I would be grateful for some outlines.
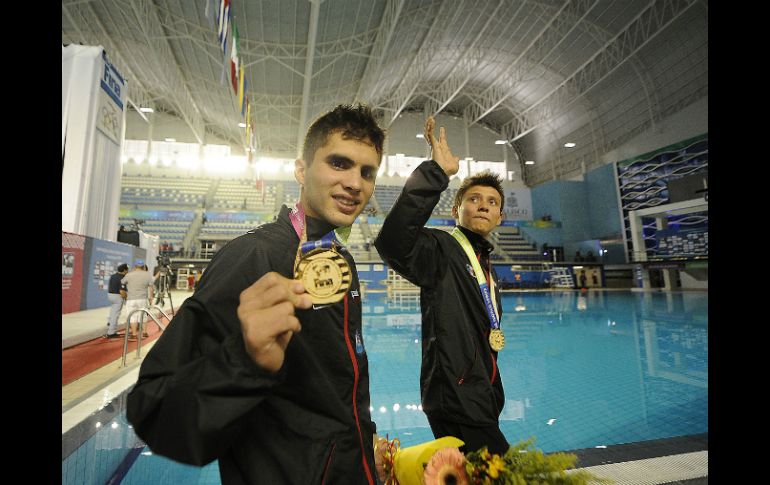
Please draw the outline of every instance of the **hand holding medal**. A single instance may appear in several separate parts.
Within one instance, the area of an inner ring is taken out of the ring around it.
[[[257,365],[271,372],[277,372],[283,365],[285,350],[293,334],[302,330],[294,309],[307,309],[312,306],[311,299],[306,293],[302,283],[289,279],[273,271],[264,275],[240,294],[240,301],[237,312],[247,353]]]

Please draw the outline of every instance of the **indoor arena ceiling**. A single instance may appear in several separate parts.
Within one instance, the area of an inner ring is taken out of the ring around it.
[[[651,128],[663,119],[708,95],[708,1],[694,0],[231,0],[232,18],[239,35],[239,50],[257,137],[258,154],[293,157],[312,118],[337,104],[363,101],[374,107],[387,127],[403,112],[446,113],[489,127],[511,143],[519,157],[545,156],[544,145],[556,145],[568,140],[578,144],[573,151],[549,155],[565,174],[583,164],[594,165],[602,155]],[[197,142],[204,142],[207,132],[236,146],[246,145],[240,107],[222,71],[229,59],[217,40],[216,0],[62,0],[62,44],[104,45],[110,59],[128,80],[129,107],[149,106],[185,121]]]

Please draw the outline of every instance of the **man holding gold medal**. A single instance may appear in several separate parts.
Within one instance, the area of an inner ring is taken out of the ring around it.
[[[421,289],[422,333],[422,364],[420,381],[422,405],[435,437],[453,436],[466,442],[461,451],[474,451],[486,445],[491,453],[503,454],[510,446],[499,428],[499,417],[504,404],[504,392],[496,361],[498,352],[504,347],[504,337],[500,326],[501,304],[495,273],[488,258],[494,246],[485,239],[502,221],[504,197],[501,181],[497,175],[485,172],[466,178],[457,193],[452,210],[457,225],[451,233],[424,227],[452,176],[459,171],[459,158],[452,154],[446,140],[445,128],[441,127],[438,141],[434,136],[434,119],[429,116],[425,126],[425,138],[432,150],[432,160],[422,162],[407,179],[404,189],[387,216],[375,243],[380,256],[398,273]]]
[[[128,419],[153,452],[184,463],[202,465],[217,459],[223,485],[335,483],[375,485],[376,474],[373,450],[375,427],[370,415],[368,363],[363,341],[360,290],[354,262],[345,246],[352,224],[371,198],[383,151],[385,135],[366,106],[339,106],[316,120],[306,134],[302,158],[295,161],[295,177],[301,187],[299,202],[292,208],[283,206],[274,222],[267,223],[231,241],[213,257],[194,294],[183,303],[169,326],[142,362],[138,381],[128,397]]]

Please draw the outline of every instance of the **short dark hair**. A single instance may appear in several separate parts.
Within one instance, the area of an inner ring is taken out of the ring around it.
[[[128,269],[128,265],[124,263],[122,264],[120,264],[117,268],[117,272],[121,272],[129,270]]]
[[[486,170],[465,178],[462,183],[456,194],[452,208],[453,210],[458,209],[462,202],[464,194],[473,186],[485,186],[493,188],[500,194],[501,200],[500,209],[502,215],[505,199],[504,192],[502,186],[502,180],[499,175],[488,170]]]
[[[370,107],[362,104],[342,104],[316,119],[308,129],[303,146],[303,157],[306,163],[310,164],[316,151],[327,143],[329,136],[335,132],[340,132],[343,138],[359,140],[373,144],[380,158],[382,157],[385,137],[385,131],[378,124]]]

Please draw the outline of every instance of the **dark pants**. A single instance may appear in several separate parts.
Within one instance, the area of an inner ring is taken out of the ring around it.
[[[505,437],[497,425],[482,427],[470,426],[458,423],[428,417],[429,424],[436,439],[446,436],[453,436],[465,442],[465,445],[459,449],[464,453],[472,451],[476,451],[485,446],[487,447],[489,452],[494,454],[503,455],[510,446]]]

